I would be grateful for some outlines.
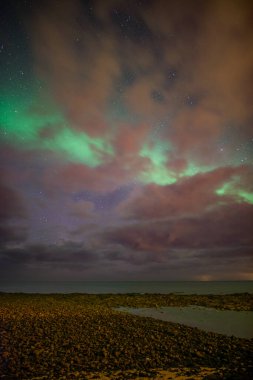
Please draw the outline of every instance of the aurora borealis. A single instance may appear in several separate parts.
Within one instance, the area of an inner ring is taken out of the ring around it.
[[[225,0],[190,1],[140,0],[58,0],[38,2],[30,0],[11,1],[3,0],[1,4],[0,67],[0,154],[1,158],[0,209],[0,277],[4,279],[47,280],[253,280],[253,169],[252,165],[253,151],[253,52],[253,8],[249,1]]]

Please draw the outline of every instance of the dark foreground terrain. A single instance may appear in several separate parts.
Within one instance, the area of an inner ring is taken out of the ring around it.
[[[49,295],[7,294],[1,293],[0,298],[0,379],[34,380],[51,379],[59,380],[84,379],[138,379],[142,378],[165,379],[253,379],[253,341],[211,333],[173,323],[130,315],[113,310],[117,306],[145,307],[198,305],[235,310],[253,310],[253,296],[248,294],[220,296],[148,295],[85,295],[80,294],[62,295]]]

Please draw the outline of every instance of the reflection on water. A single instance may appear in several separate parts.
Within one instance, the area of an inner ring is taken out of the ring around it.
[[[150,317],[166,321],[174,322],[187,325],[187,326],[196,327],[206,331],[218,333],[241,338],[246,338],[248,339],[253,338],[253,311],[240,311],[220,310],[196,306],[189,306],[187,307],[172,307],[150,308],[135,308],[121,307],[116,309],[118,310],[128,312],[135,315]]]

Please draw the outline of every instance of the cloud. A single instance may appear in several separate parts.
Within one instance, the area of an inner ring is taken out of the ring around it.
[[[223,205],[218,208],[199,215],[190,217],[172,218],[168,215],[167,220],[146,223],[141,222],[123,226],[112,230],[105,233],[105,239],[110,242],[116,243],[137,251],[160,252],[168,252],[173,249],[194,249],[198,250],[203,249],[229,249],[233,250],[236,247],[253,247],[253,241],[251,231],[251,226],[253,215],[253,209],[252,205],[246,204],[236,204],[232,206]]]
[[[33,30],[34,46],[35,53],[37,60],[37,72],[50,83],[56,100],[64,109],[67,118],[71,121],[72,127],[87,132],[91,135],[104,134],[108,126],[105,122],[103,115],[107,105],[107,99],[112,90],[112,83],[119,73],[119,69],[114,40],[110,38],[110,34],[102,29],[100,32],[92,24],[88,17],[84,15],[81,2],[75,0],[74,2],[62,1],[60,9],[56,2],[48,2],[43,5],[43,10],[39,10],[34,18]],[[100,38],[99,33],[104,33],[102,38]]]
[[[218,108],[227,119],[231,118],[245,123],[251,115],[251,111],[248,103],[249,98],[252,94],[252,79],[253,57],[252,50],[248,48],[252,44],[253,36],[253,30],[250,15],[252,11],[251,5],[245,1],[240,3],[236,1],[226,2],[220,2],[210,2],[206,16],[206,21],[203,29],[204,31],[200,38],[200,43],[206,42],[206,48],[202,48],[199,57],[198,64],[196,68],[199,74],[200,82],[209,89],[209,98],[206,99],[212,107]]]
[[[0,183],[0,247],[4,246],[7,244],[16,244],[20,242],[23,242],[26,238],[27,229],[24,225],[27,216],[25,208],[19,193],[3,184]]]
[[[162,1],[151,2],[141,6],[133,4],[130,9],[125,1],[95,2],[93,8],[88,10],[82,2],[76,0],[70,3],[64,0],[59,8],[55,2],[45,2],[33,16],[33,45],[37,74],[51,86],[52,97],[63,114],[69,130],[86,133],[90,137],[102,138],[104,144],[110,146],[111,151],[97,151],[96,145],[86,146],[92,157],[84,158],[85,149],[83,145],[78,146],[78,159],[80,163],[67,164],[66,168],[60,168],[59,177],[72,178],[72,183],[66,181],[66,186],[72,189],[83,183],[89,188],[114,188],[136,178],[141,179],[148,177],[153,164],[149,162],[150,157],[143,157],[140,153],[143,146],[151,141],[158,125],[163,124],[156,136],[172,148],[164,153],[168,168],[174,172],[182,171],[190,164],[214,167],[226,164],[235,159],[234,145],[250,135],[252,112],[248,102],[251,98],[253,57],[250,50],[253,34],[248,3],[208,1],[204,3],[197,1],[188,2],[180,1],[176,5]],[[57,142],[65,136],[58,134],[59,125],[46,125],[41,131],[41,138],[58,136]],[[219,144],[228,138],[230,142],[223,154],[217,154]],[[81,136],[75,134],[72,142],[75,147]],[[58,145],[58,149],[65,151],[66,145]],[[77,157],[71,150],[71,156],[73,160]],[[98,166],[89,169],[88,164]],[[155,182],[156,177],[152,176],[151,181]],[[234,133],[228,128],[232,125]],[[164,172],[161,163],[159,169]]]
[[[133,224],[134,225],[123,227],[117,228],[111,231],[108,231],[105,236],[106,240],[110,242],[116,243],[129,248],[135,251],[155,251],[157,252],[167,250],[169,246],[170,239],[169,232],[166,228],[166,225],[159,225],[159,228],[155,228],[152,224],[145,225]]]
[[[91,202],[85,201],[78,201],[80,202],[76,202],[70,206],[70,215],[75,217],[83,219],[83,218],[90,219],[92,218],[93,210],[93,206]]]
[[[169,86],[168,91],[175,91],[179,95],[183,93],[190,95],[203,94],[203,106],[210,109],[221,113],[221,118],[235,118],[241,121],[244,116],[246,121],[251,112],[248,101],[252,88],[252,74],[253,57],[251,48],[253,33],[251,18],[252,8],[250,3],[246,1],[239,2],[235,1],[206,1],[205,3],[197,1],[190,2],[180,1],[175,4],[161,0],[154,3],[144,13],[144,17],[149,27],[155,35],[160,35],[160,40],[167,45],[163,55],[168,66],[177,68],[178,78],[174,87]]]
[[[4,185],[5,184],[0,184],[0,221],[3,222],[8,221],[11,219],[16,217],[23,218],[25,217],[25,209],[22,203],[22,201],[19,195],[16,191],[11,188]]]
[[[114,277],[159,278],[177,277],[217,279],[225,275],[226,265],[233,275],[237,274],[243,279],[252,258],[252,211],[253,173],[250,165],[252,137],[253,53],[252,5],[245,1],[194,0],[129,2],[124,0],[94,1],[64,1],[45,1],[29,10],[27,28],[33,55],[33,76],[12,95],[3,98],[1,125],[3,141],[1,145],[1,166],[3,170],[3,183],[0,187],[0,226],[3,269],[13,270],[13,276],[36,278],[36,275],[54,278],[54,269],[58,278],[81,276]]]
[[[170,139],[175,149],[179,154],[183,154],[183,157],[197,159],[197,162],[201,162],[203,165],[212,163],[217,156],[217,149],[214,148],[214,144],[220,136],[222,132],[221,118],[219,114],[213,110],[198,106],[193,109],[184,110],[173,120],[173,128],[170,134]]]
[[[93,168],[80,164],[76,164],[72,163],[64,165],[59,165],[56,172],[55,167],[49,168],[44,174],[41,180],[45,188],[48,192],[57,193],[58,191],[63,189],[69,192],[75,192],[85,190],[91,190],[99,192],[106,192],[116,190],[118,187],[127,185],[137,179],[140,172],[145,170],[149,164],[149,160],[144,157],[139,158],[129,152],[127,153],[123,147],[117,158],[113,162],[105,163],[103,165]],[[131,144],[131,141],[118,142],[119,149],[123,144]]]
[[[9,248],[3,249],[0,253],[0,260],[1,264],[0,268],[1,277],[9,279],[16,276],[20,278],[26,277],[32,279],[42,278],[47,279],[49,278],[54,279],[58,276],[69,275],[74,278],[76,274],[83,273],[98,262],[99,256],[96,252],[90,251],[80,243],[77,243],[69,241],[58,245],[47,245],[43,244],[31,245],[25,245],[15,248]],[[11,270],[6,277],[6,270]]]
[[[16,225],[10,225],[12,224],[8,225],[0,225],[0,248],[5,246],[8,245],[15,245],[21,243],[22,243],[26,240],[27,236],[27,228],[25,227],[20,226]]]
[[[252,190],[251,184],[253,172],[250,166],[241,167],[226,167],[188,177],[184,177],[173,184],[165,186],[160,186],[153,184],[144,186],[141,191],[135,194],[119,206],[119,211],[123,217],[144,220],[149,220],[163,218],[175,218],[193,215],[199,215],[206,211],[219,208],[222,203],[234,205],[233,204],[243,199],[238,194],[239,188],[244,189],[250,193]],[[240,179],[237,183],[238,188],[233,195],[225,193],[222,197],[215,192],[226,183],[233,182],[234,178]]]

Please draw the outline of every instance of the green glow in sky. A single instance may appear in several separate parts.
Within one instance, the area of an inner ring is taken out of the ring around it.
[[[32,98],[20,98],[11,96],[0,100],[0,125],[6,139],[14,143],[14,142],[27,144],[34,143],[38,140],[40,131],[45,127],[63,122],[63,118],[60,114],[56,112],[52,114],[42,113],[36,113]]]
[[[223,186],[216,190],[216,194],[222,196],[223,196],[230,192],[231,190],[231,184],[229,183],[225,183]]]
[[[20,148],[29,150],[33,149],[48,150],[54,152],[62,157],[64,161],[81,163],[93,167],[100,165],[114,158],[114,154],[113,147],[105,139],[97,137],[93,138],[83,131],[75,130],[58,107],[47,100],[48,104],[45,105],[45,97],[42,102],[36,90],[31,90],[29,95],[25,94],[24,95],[12,93],[0,96],[0,132],[3,140]],[[149,137],[148,141],[144,142],[142,147],[139,153],[139,157],[147,159],[147,164],[145,169],[139,172],[137,176],[140,181],[145,184],[154,183],[163,186],[175,183],[179,179],[183,177],[190,177],[201,173],[205,173],[215,169],[213,166],[201,166],[189,159],[187,168],[180,173],[169,170],[169,158],[173,148],[168,141],[160,140],[155,137]],[[253,204],[253,194],[242,189],[240,185],[240,178],[234,176],[233,180],[225,184],[216,190],[216,194],[220,196],[230,195],[235,197],[240,201],[248,202]]]
[[[154,183],[163,186],[171,184],[176,182],[176,178],[168,169],[163,166],[161,166],[157,165],[157,166],[153,165],[149,170],[146,170],[140,173],[139,179],[145,184],[150,183]]]
[[[234,180],[226,183],[223,186],[216,190],[216,194],[220,196],[224,196],[228,195],[236,197],[239,201],[243,201],[248,203],[253,204],[253,193],[248,192],[238,187],[238,182],[239,184],[240,178],[235,176]]]
[[[253,193],[251,193],[241,190],[240,192],[239,190],[239,195],[242,199],[243,198],[244,201],[248,203],[253,204]]]
[[[150,168],[145,171],[141,173],[140,178],[144,183],[155,183],[159,185],[166,185],[174,183],[180,178],[193,176],[200,173],[205,173],[213,170],[215,168],[212,166],[201,166],[193,162],[189,162],[186,169],[180,173],[175,173],[167,168],[167,163],[169,160],[168,153],[172,151],[172,147],[167,142],[158,140],[153,142],[150,144],[144,144],[139,154],[142,158],[143,157],[149,158],[150,162]]]
[[[180,177],[191,176],[193,176],[200,173],[205,173],[213,170],[216,167],[210,166],[201,166],[190,161],[186,169],[181,173],[180,172]]]
[[[56,135],[49,139],[45,140],[42,144],[44,148],[54,151],[66,152],[71,160],[78,162],[82,162],[92,167],[97,166],[103,162],[103,155],[108,154],[112,155],[113,153],[112,148],[108,146],[102,139],[95,139],[91,138],[86,134],[81,132],[77,132],[67,128],[64,128]]]
[[[158,140],[150,144],[145,143],[142,148],[139,154],[141,157],[145,157],[149,158],[152,163],[156,166],[164,165],[167,161],[167,154],[170,149],[170,148],[167,142],[163,142],[163,141]]]
[[[0,124],[2,137],[9,143],[17,145],[21,148],[26,149],[45,149],[53,151],[59,154],[64,154],[64,158],[70,161],[83,163],[91,167],[95,167],[103,162],[103,158],[107,155],[113,155],[113,149],[102,139],[89,137],[86,133],[73,130],[69,126],[62,113],[56,108],[49,108],[49,110],[39,109],[34,100],[36,94],[32,94],[30,98],[26,98],[10,96],[0,99]],[[50,133],[43,136],[43,130]]]
[[[148,158],[150,160],[150,164],[148,168],[140,173],[139,179],[144,183],[155,183],[159,185],[167,185],[176,182],[176,177],[166,166],[168,158],[168,153],[171,149],[168,143],[160,140],[156,140],[151,143],[145,143],[142,148],[139,154],[141,158],[142,157]]]

